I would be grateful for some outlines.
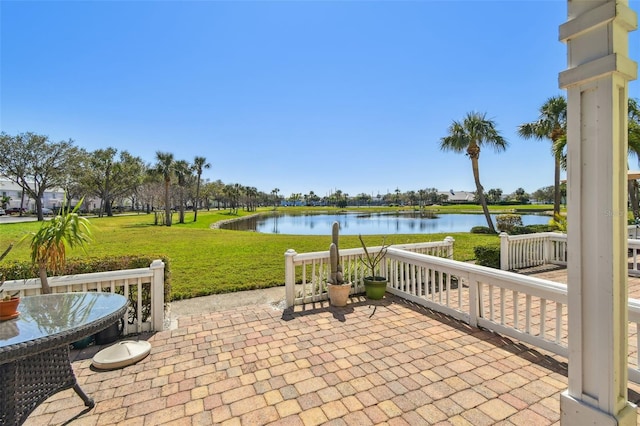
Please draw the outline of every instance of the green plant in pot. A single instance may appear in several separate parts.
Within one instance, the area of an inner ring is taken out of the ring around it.
[[[380,275],[379,265],[385,258],[389,245],[384,245],[384,237],[382,246],[380,250],[376,252],[370,252],[367,247],[361,235],[359,235],[359,239],[364,250],[364,255],[360,256],[360,260],[365,266],[367,271],[365,276],[363,279],[365,287],[365,291],[367,298],[374,300],[379,300],[383,298],[386,291],[387,283],[388,282],[386,277]]]
[[[332,224],[332,242],[330,245],[330,274],[327,283],[327,290],[329,295],[330,303],[334,306],[346,306],[351,289],[351,282],[345,283],[342,265],[338,262],[340,261],[338,244],[339,234],[339,224],[337,221]]]
[[[19,292],[15,292],[14,294],[10,294],[3,289],[4,281],[4,276],[0,274],[0,321],[5,320],[12,319],[18,316],[17,308],[21,299],[18,296]],[[10,244],[4,252],[0,256],[0,261],[5,258],[14,245]]]
[[[38,231],[27,235],[23,238],[31,237],[31,260],[38,268],[41,285],[41,294],[48,294],[52,292],[48,282],[47,270],[56,273],[63,271],[66,264],[66,256],[67,250],[78,246],[84,250],[86,244],[92,240],[90,222],[86,218],[79,216],[78,211],[83,202],[83,197],[72,210],[68,204],[62,206],[60,214],[43,223]]]

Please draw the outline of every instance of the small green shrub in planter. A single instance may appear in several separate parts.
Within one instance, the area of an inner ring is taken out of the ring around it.
[[[500,248],[497,246],[477,246],[473,248],[476,260],[476,264],[493,268],[500,269]]]
[[[551,232],[555,229],[549,225],[539,224],[537,225],[514,226],[512,230],[508,233],[511,235],[515,235],[530,234],[534,233]]]
[[[489,227],[485,226],[474,226],[470,231],[471,233],[478,234],[493,234],[495,233],[491,231]]]

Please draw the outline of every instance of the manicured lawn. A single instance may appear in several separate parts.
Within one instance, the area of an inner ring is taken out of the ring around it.
[[[132,254],[165,255],[170,259],[172,276],[172,299],[179,299],[218,293],[284,285],[284,254],[287,249],[293,249],[300,253],[327,250],[331,240],[329,228],[326,236],[309,236],[270,234],[251,232],[211,229],[210,225],[218,221],[236,218],[223,211],[198,212],[198,222],[193,223],[193,213],[188,213],[185,224],[174,223],[171,227],[153,225],[154,215],[143,214],[108,218],[92,218],[94,240],[87,248],[86,254],[80,250],[72,250],[69,257],[100,257]],[[454,259],[464,261],[473,260],[473,246],[500,243],[497,236],[458,233],[451,235],[455,238]],[[0,225],[0,249],[4,249],[10,242],[17,242],[27,233],[37,230],[41,224],[34,222]],[[448,235],[442,234],[388,235],[385,241],[392,244],[443,240]],[[15,247],[5,260],[29,260],[28,239]],[[360,247],[357,236],[340,236],[341,248]],[[381,237],[367,237],[367,242],[378,246]],[[282,210],[304,210],[297,208],[287,208]],[[247,212],[239,212],[239,216],[249,215]]]

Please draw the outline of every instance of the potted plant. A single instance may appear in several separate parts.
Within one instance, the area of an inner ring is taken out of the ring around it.
[[[339,230],[339,224],[337,221],[332,224],[332,242],[330,245],[330,275],[327,281],[327,289],[329,296],[330,303],[334,306],[343,307],[341,306],[346,306],[351,289],[351,282],[345,283],[342,267],[339,262],[339,250],[338,246]]]
[[[2,288],[4,284],[4,276],[0,274],[0,321],[12,319],[17,317],[19,313],[17,310],[20,300],[18,296],[19,292],[13,294],[9,294],[5,292]],[[11,243],[6,250],[0,256],[0,262],[9,252],[13,246]]]
[[[386,277],[379,275],[379,265],[386,255],[389,245],[384,245],[384,237],[381,249],[375,253],[371,253],[368,249],[361,235],[359,235],[359,239],[364,250],[364,255],[359,258],[366,268],[367,274],[363,279],[365,287],[365,292],[368,299],[379,300],[383,298],[386,291],[387,283],[388,282]]]
[[[66,258],[67,250],[78,246],[85,250],[85,246],[92,238],[89,220],[79,215],[78,211],[83,202],[83,197],[72,210],[68,204],[63,204],[60,214],[43,223],[37,232],[25,235],[24,239],[30,237],[31,261],[37,266],[41,283],[41,294],[51,294],[51,289],[48,283],[47,270],[56,273],[63,271],[66,264]]]

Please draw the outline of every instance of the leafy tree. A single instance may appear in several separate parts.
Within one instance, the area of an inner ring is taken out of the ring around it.
[[[45,192],[50,189],[63,187],[68,178],[70,171],[77,167],[77,163],[79,151],[73,144],[72,140],[56,142],[51,142],[48,137],[29,132],[11,136],[3,132],[0,135],[0,151],[2,155],[0,159],[0,174],[17,183],[27,195],[35,201],[37,213],[39,222],[43,220],[42,203]]]
[[[548,186],[541,188],[537,189],[531,196],[540,202],[544,203],[548,203],[553,202],[554,198],[554,191],[555,191],[553,186]]]
[[[486,113],[469,112],[462,121],[453,121],[448,130],[449,134],[441,139],[440,145],[440,149],[445,151],[464,152],[470,158],[472,165],[472,170],[479,200],[489,228],[491,232],[495,233],[495,229],[488,208],[487,203],[480,180],[479,165],[479,158],[482,146],[488,146],[493,148],[497,152],[505,150],[509,143],[497,132],[495,121],[486,118]]]
[[[211,164],[207,162],[206,158],[201,156],[195,156],[193,166],[197,176],[196,189],[196,193],[194,207],[194,222],[198,221],[197,220],[197,214],[200,203],[200,194],[201,176],[204,169],[209,169],[211,166]]]
[[[516,200],[518,202],[522,204],[527,204],[529,201],[529,196],[523,188],[518,188],[512,195],[511,193],[510,199]]]
[[[83,159],[78,178],[87,194],[100,198],[101,202],[98,214],[101,218],[104,212],[107,216],[113,216],[112,206],[115,199],[131,196],[142,183],[145,167],[144,162],[138,157],[133,156],[126,151],[122,151],[117,158],[118,150],[110,147],[105,149],[99,149],[88,154]]]
[[[162,177],[164,182],[165,226],[172,226],[171,205],[170,188],[175,166],[174,156],[172,153],[168,153],[157,151],[156,154],[156,163],[151,172]]]
[[[488,191],[486,195],[487,197],[487,201],[490,203],[495,204],[500,202],[502,198],[503,191],[499,188],[493,188]]]
[[[552,152],[554,156],[555,167],[554,174],[554,215],[560,213],[560,205],[561,199],[560,186],[561,156],[555,146],[557,141],[562,137],[566,135],[567,115],[567,104],[564,96],[556,96],[548,99],[539,109],[539,116],[537,121],[528,123],[521,124],[518,128],[518,132],[520,136],[526,139],[534,138],[540,140],[547,138],[552,142]]]

